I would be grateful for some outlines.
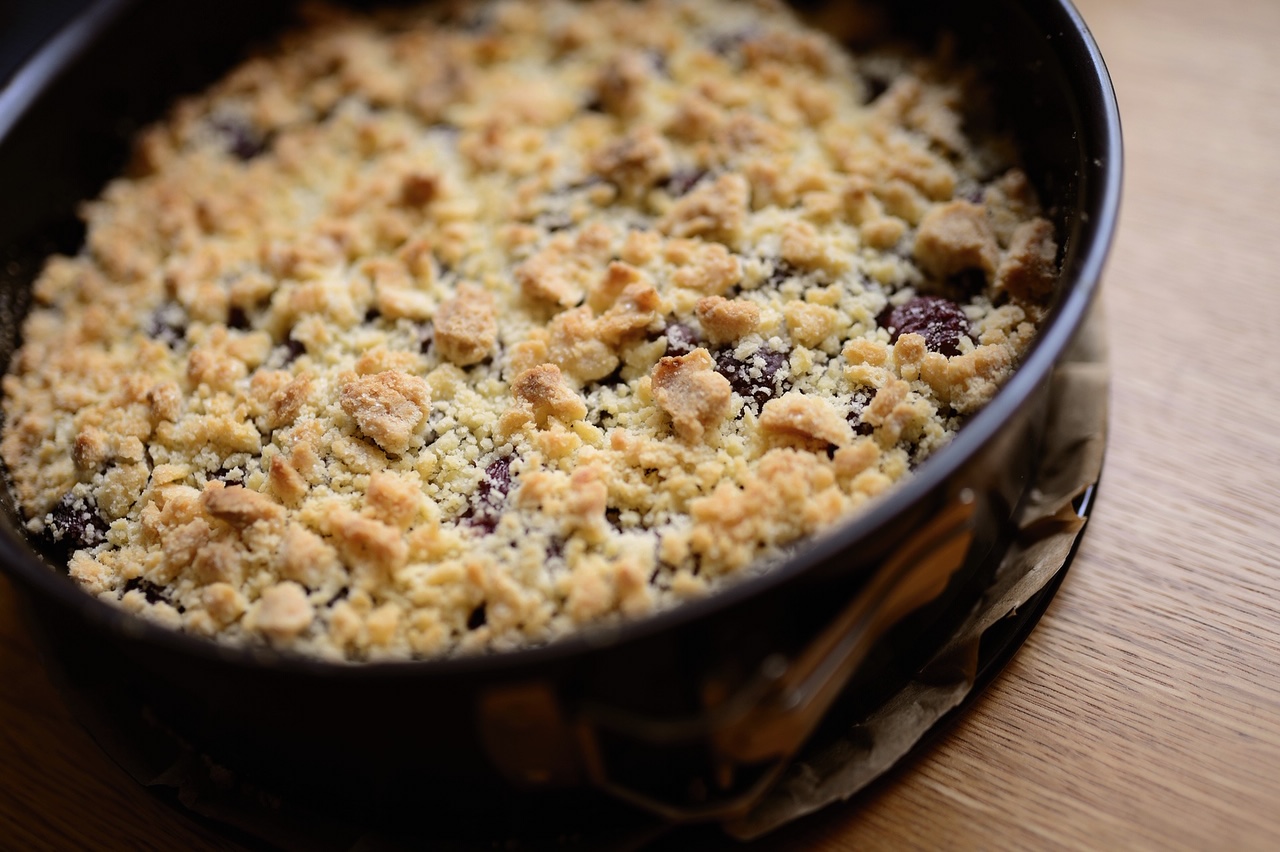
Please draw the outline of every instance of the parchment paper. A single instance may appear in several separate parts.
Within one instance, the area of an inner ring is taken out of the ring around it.
[[[732,836],[745,840],[756,838],[806,814],[854,795],[895,765],[945,714],[959,705],[973,688],[978,667],[980,642],[989,629],[1024,605],[1062,570],[1085,524],[1072,503],[1099,480],[1106,441],[1109,388],[1109,366],[1100,308],[1096,308],[1052,377],[1049,424],[1041,468],[1035,487],[1018,520],[1019,533],[978,608],[914,680],[865,721],[852,727],[846,735],[815,753],[802,753],[776,786],[748,816],[725,827]]]

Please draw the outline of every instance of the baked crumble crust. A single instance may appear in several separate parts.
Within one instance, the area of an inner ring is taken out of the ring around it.
[[[503,0],[366,16],[308,6],[309,23],[142,133],[130,171],[82,209],[89,231],[81,254],[49,260],[5,384],[3,454],[31,532],[67,555],[70,574],[89,592],[159,623],[235,643],[263,643],[336,660],[400,658],[523,647],[605,619],[641,616],[767,566],[798,541],[851,516],[944,444],[996,391],[1030,343],[1056,284],[1054,233],[1003,143],[962,133],[969,78],[943,61],[885,53],[853,57],[773,2]]]

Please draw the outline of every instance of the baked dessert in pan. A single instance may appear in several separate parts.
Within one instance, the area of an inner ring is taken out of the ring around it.
[[[367,14],[309,6],[308,22],[139,134],[130,170],[82,208],[88,231],[82,250],[47,262],[4,386],[4,457],[28,531],[64,558],[86,592],[157,623],[225,641],[348,661],[419,658],[539,644],[584,627],[664,610],[779,563],[795,544],[856,514],[950,441],[1017,367],[1056,293],[1058,244],[1008,138],[968,129],[985,96],[971,72],[947,55],[848,51],[777,2],[478,2]]]
[[[1033,485],[1052,372],[1087,313],[1115,227],[1121,164],[1119,121],[1104,65],[1082,21],[1065,0],[983,0],[962,4],[915,1],[868,4],[928,56],[943,31],[990,88],[993,114],[1013,132],[1024,169],[1061,244],[1058,283],[1034,338],[996,395],[925,461],[843,521],[788,546],[786,555],[725,574],[717,589],[636,618],[614,612],[558,638],[496,653],[474,653],[491,615],[488,604],[451,650],[420,660],[383,651],[295,653],[297,643],[256,632],[215,642],[128,611],[117,589],[98,598],[66,575],[68,543],[30,534],[34,512],[18,507],[13,489],[0,490],[0,567],[10,576],[49,667],[82,717],[106,716],[156,734],[133,745],[176,741],[272,791],[346,811],[400,815],[497,808],[517,798],[550,817],[558,803],[578,809],[601,798],[584,785],[671,817],[709,819],[738,814],[755,802],[828,711],[837,693],[862,701],[888,686],[883,657],[923,662],[983,592],[1015,510]],[[31,286],[50,254],[81,254],[87,229],[75,223],[75,208],[125,169],[131,139],[173,111],[175,101],[214,84],[245,58],[245,50],[297,25],[288,6],[247,0],[101,0],[25,65],[0,99],[0,354],[8,359],[31,304]],[[862,19],[850,3],[796,3],[843,40]],[[963,275],[936,290],[921,283],[913,295],[941,295],[965,303]],[[478,34],[493,22],[466,17],[459,22]],[[227,489],[236,472],[205,467]],[[180,348],[204,321],[187,317]],[[277,139],[270,144],[247,164],[262,169]],[[894,254],[910,260],[915,241],[903,241]],[[127,592],[161,593],[138,579]],[[966,113],[974,139],[984,118]],[[864,95],[887,93],[882,77]],[[721,347],[702,341],[713,360]],[[810,447],[816,460],[833,449]]]

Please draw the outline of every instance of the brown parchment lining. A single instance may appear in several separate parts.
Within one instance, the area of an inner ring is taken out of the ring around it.
[[[1018,517],[1018,535],[978,608],[912,681],[874,713],[831,744],[813,753],[802,753],[767,796],[747,816],[724,827],[733,836],[744,841],[756,838],[800,817],[853,796],[900,761],[944,715],[959,705],[973,688],[978,669],[980,643],[986,632],[1025,604],[1062,571],[1085,524],[1072,503],[1099,480],[1106,442],[1109,389],[1109,364],[1100,306],[1095,308],[1051,377],[1049,418],[1041,466],[1032,494]]]

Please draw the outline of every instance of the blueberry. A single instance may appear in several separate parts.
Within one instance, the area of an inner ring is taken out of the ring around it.
[[[923,336],[928,349],[949,356],[959,355],[959,339],[970,331],[968,318],[958,304],[946,298],[934,296],[919,296],[900,306],[888,308],[878,319],[879,323],[890,332],[892,342],[896,342],[902,334],[914,333]]]
[[[757,412],[768,401],[789,389],[789,383],[778,375],[789,360],[787,353],[777,352],[767,348],[762,348],[740,361],[732,349],[724,349],[716,354],[716,370],[728,380],[733,390],[746,400]]]
[[[487,621],[486,603],[482,603],[470,612],[466,625],[468,630],[474,631],[485,625]]]

